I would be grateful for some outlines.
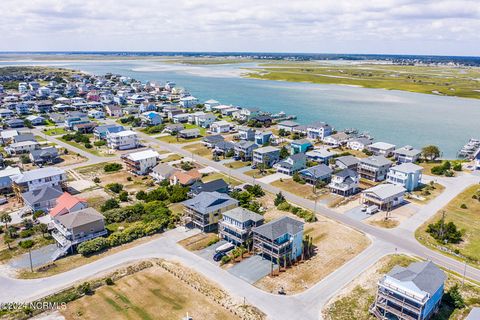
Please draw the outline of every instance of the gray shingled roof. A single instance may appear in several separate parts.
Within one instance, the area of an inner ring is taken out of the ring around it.
[[[425,262],[417,262],[410,264],[407,268],[396,266],[387,274],[391,277],[403,282],[412,282],[420,289],[433,295],[444,282],[446,279],[444,272],[440,269],[433,263],[430,261]]]
[[[223,213],[223,216],[228,217],[236,221],[243,223],[252,220],[250,221],[256,222],[264,220],[264,217],[254,212],[247,209],[240,207],[238,207],[227,211]]]
[[[336,176],[344,178],[351,177],[357,177],[358,175],[358,173],[350,169],[345,169],[341,171],[334,174]]]
[[[191,199],[182,202],[183,205],[200,213],[205,214],[234,204],[238,204],[238,201],[225,194],[217,192],[202,192]]]
[[[273,241],[274,240],[286,234],[294,235],[302,231],[303,231],[304,223],[300,221],[287,216],[285,216],[253,229],[254,233],[259,234]]]
[[[392,163],[392,162],[383,156],[372,156],[367,158],[361,159],[361,163],[362,163],[378,167],[389,165],[393,164]]]
[[[81,226],[90,223],[102,220],[104,220],[104,216],[94,209],[89,207],[84,209],[62,215],[56,217],[55,219],[59,221],[65,228],[69,229]]]
[[[343,156],[336,158],[336,161],[338,161],[342,163],[346,166],[349,167],[357,164],[361,161],[360,160],[353,156],[349,155],[350,156]]]
[[[331,168],[324,164],[320,164],[318,165],[301,170],[300,173],[301,175],[306,173],[310,173],[313,177],[317,178],[318,177],[323,177],[323,176],[331,174],[333,171]]]
[[[36,203],[54,200],[61,196],[63,193],[62,189],[58,186],[51,187],[49,186],[34,190],[22,193],[22,197],[26,203],[32,205]]]

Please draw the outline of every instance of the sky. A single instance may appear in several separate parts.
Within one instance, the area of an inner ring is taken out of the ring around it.
[[[287,0],[125,0],[0,0],[0,51],[197,51],[220,52],[276,52],[409,54],[460,55],[480,56],[480,0]]]

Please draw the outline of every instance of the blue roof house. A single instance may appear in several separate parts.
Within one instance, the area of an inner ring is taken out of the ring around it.
[[[93,131],[94,137],[97,139],[106,139],[108,133],[117,133],[125,130],[125,128],[120,125],[110,124],[108,125],[104,125],[95,127]]]
[[[149,112],[142,113],[141,118],[142,122],[149,126],[154,126],[158,125],[162,123],[162,119],[161,115],[157,112],[153,111],[149,111]]]

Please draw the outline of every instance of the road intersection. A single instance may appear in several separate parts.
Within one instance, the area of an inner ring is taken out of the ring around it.
[[[284,191],[246,175],[240,170],[232,170],[217,162],[197,156],[186,150],[182,149],[183,145],[166,143],[145,134],[138,133],[146,145],[155,146],[186,157],[193,157],[200,164],[211,167],[241,181],[260,184],[267,192],[277,193],[281,190],[287,200],[310,210],[315,210],[318,215],[324,216],[364,233],[371,239],[371,245],[361,253],[312,287],[297,295],[281,296],[265,292],[234,276],[177,244],[177,240],[189,236],[189,232],[179,228],[167,232],[160,238],[105,257],[94,262],[55,276],[41,279],[27,280],[15,279],[5,275],[0,275],[0,301],[28,301],[56,292],[74,283],[114,269],[123,264],[151,258],[173,259],[182,263],[217,283],[238,298],[246,297],[247,301],[262,310],[272,319],[321,319],[321,310],[327,301],[352,280],[375,263],[379,258],[392,253],[407,253],[431,260],[439,265],[459,274],[465,273],[467,277],[480,282],[480,270],[467,266],[462,262],[446,256],[423,246],[416,241],[414,234],[416,229],[467,187],[480,181],[480,176],[467,174],[452,178],[438,179],[445,187],[444,192],[422,208],[412,217],[393,230],[381,229],[351,218],[319,205],[309,200]],[[46,139],[79,154],[86,157],[88,161],[80,164],[72,165],[71,169],[81,166],[111,161],[119,157],[99,157],[72,146],[54,137],[45,136]],[[42,131],[33,129],[36,134]],[[106,123],[113,123],[110,119]]]

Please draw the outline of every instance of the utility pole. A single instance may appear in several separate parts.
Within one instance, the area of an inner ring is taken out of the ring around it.
[[[30,267],[32,274],[33,272],[33,265],[31,253],[31,249],[29,249],[29,255]]]

